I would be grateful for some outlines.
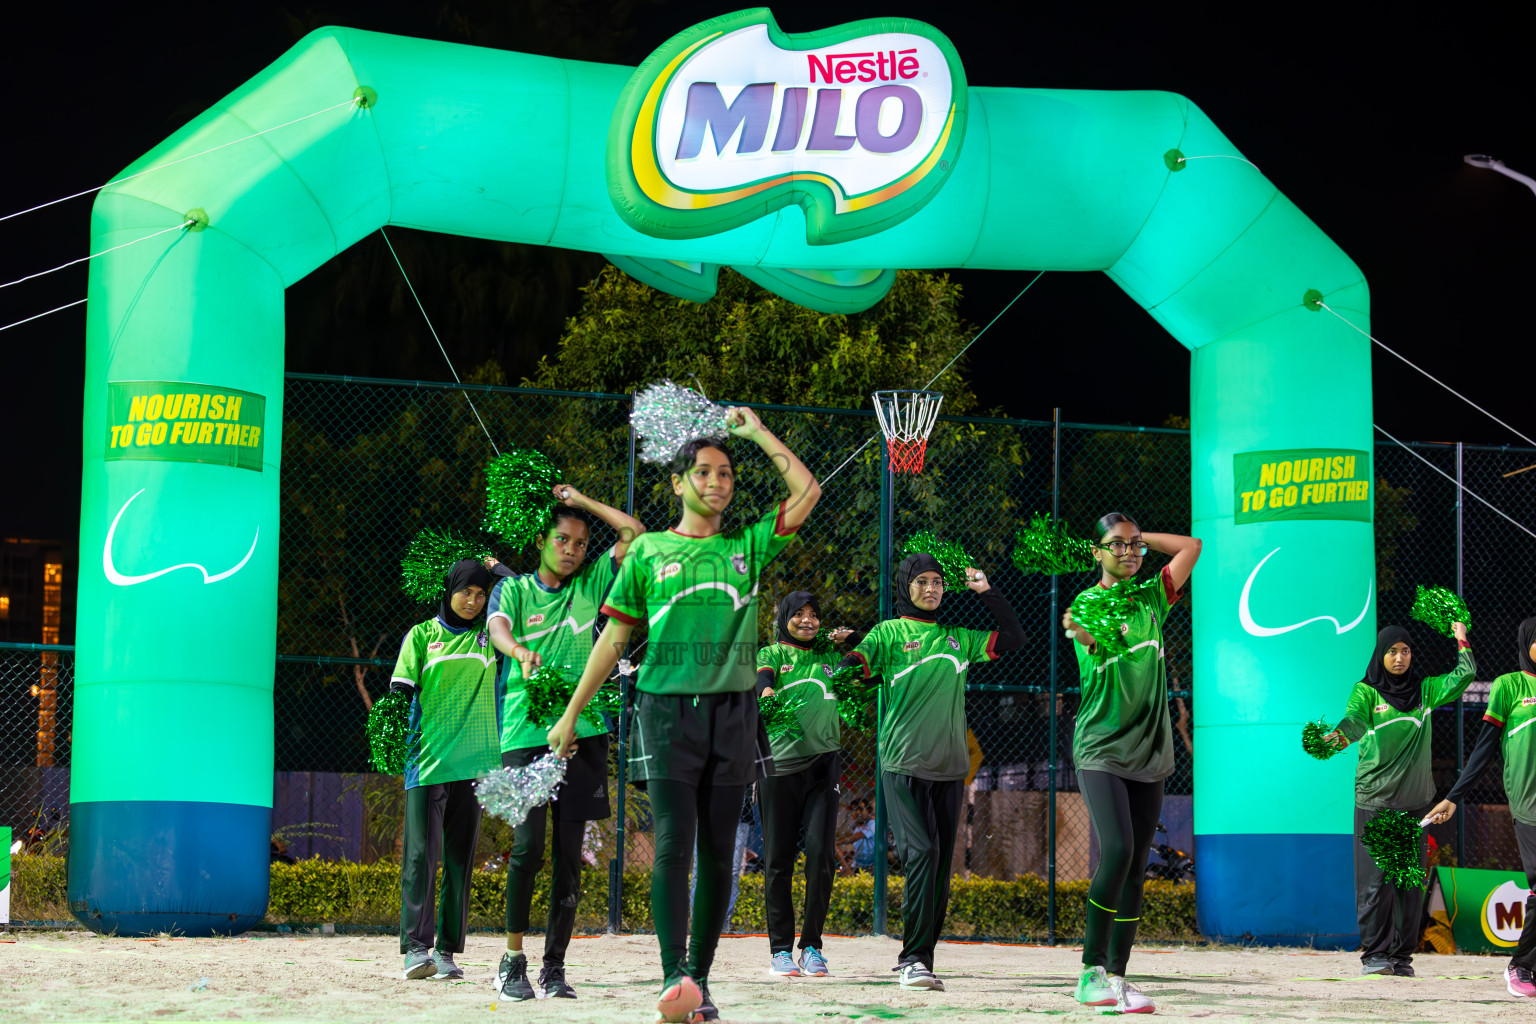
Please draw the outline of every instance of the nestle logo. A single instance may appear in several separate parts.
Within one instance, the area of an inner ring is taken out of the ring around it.
[[[824,84],[846,84],[854,82],[891,81],[916,78],[921,71],[916,48],[897,51],[828,54],[820,58],[812,54],[807,55],[811,83],[815,84],[819,73]]]

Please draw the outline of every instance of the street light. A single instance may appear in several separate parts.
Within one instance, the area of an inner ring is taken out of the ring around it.
[[[1464,163],[1477,168],[1492,170],[1522,183],[1536,193],[1536,179],[1508,168],[1502,161],[1484,154],[1469,154],[1464,156]]]

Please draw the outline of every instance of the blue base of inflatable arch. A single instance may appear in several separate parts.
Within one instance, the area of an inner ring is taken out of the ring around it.
[[[1360,945],[1355,903],[1352,835],[1280,834],[1195,835],[1197,917],[1201,935],[1213,941],[1275,945],[1304,945],[1319,949],[1352,950]]]
[[[102,934],[141,935],[169,932],[189,936],[229,935],[245,931],[265,919],[269,892],[271,808],[237,804],[151,801],[75,802],[71,805],[68,895],[70,912],[87,928]]]

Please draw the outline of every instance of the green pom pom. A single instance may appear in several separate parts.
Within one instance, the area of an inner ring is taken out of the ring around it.
[[[1471,622],[1469,609],[1464,600],[1453,591],[1442,587],[1425,587],[1421,585],[1416,587],[1416,594],[1410,613],[1411,617],[1427,624],[1447,637],[1453,637],[1452,622],[1463,622],[1470,630]]]
[[[412,699],[408,692],[392,691],[380,697],[371,708],[366,727],[370,751],[370,762],[375,771],[386,774],[400,774],[404,773],[410,711]]]
[[[1122,628],[1132,614],[1135,603],[1150,587],[1162,585],[1160,576],[1154,575],[1140,581],[1123,580],[1109,588],[1096,586],[1077,595],[1071,606],[1073,621],[1086,630],[1109,656],[1123,656],[1130,650],[1124,639]]]
[[[1306,723],[1302,730],[1302,747],[1307,754],[1319,760],[1325,761],[1340,752],[1337,746],[1323,738],[1334,730],[1321,718],[1315,721]]]
[[[452,531],[441,531],[428,528],[420,531],[412,541],[401,563],[401,585],[406,594],[419,603],[435,602],[442,596],[445,578],[451,566],[461,559],[481,560],[489,554],[489,547],[478,538],[466,536]]]
[[[557,502],[551,490],[561,479],[561,473],[542,452],[529,449],[514,449],[503,453],[486,465],[486,497],[484,529],[502,538],[519,549],[531,544],[542,533],[550,511]]]
[[[1037,572],[1048,575],[1091,570],[1094,566],[1091,541],[1068,535],[1061,523],[1052,521],[1050,517],[1037,513],[1033,517],[1029,525],[1020,529],[1015,536],[1013,563],[1023,573]]]
[[[962,545],[952,542],[939,540],[931,531],[925,530],[912,535],[902,546],[900,555],[904,558],[913,554],[924,553],[932,555],[938,562],[947,589],[956,590],[964,588],[967,582],[966,573],[972,562]]]
[[[771,742],[775,742],[799,728],[799,721],[792,704],[776,694],[759,697],[759,712],[767,735]]]
[[[831,637],[831,630],[824,626],[819,629],[810,643],[809,648],[811,652],[819,656],[824,656],[830,654],[835,650],[836,646]]]
[[[525,714],[531,725],[550,727],[563,715],[576,688],[577,682],[566,678],[563,673],[551,666],[542,666],[525,683]],[[601,689],[582,711],[582,718],[596,725],[603,724],[599,715],[608,705]]]
[[[1415,817],[1403,811],[1387,810],[1379,813],[1365,825],[1359,838],[1387,880],[1400,889],[1421,889],[1426,882],[1426,873],[1420,865],[1419,852],[1423,831]]]
[[[831,694],[837,702],[839,716],[847,727],[858,730],[870,727],[874,705],[875,689],[867,685],[858,666],[850,665],[836,670],[831,675],[829,689]]]

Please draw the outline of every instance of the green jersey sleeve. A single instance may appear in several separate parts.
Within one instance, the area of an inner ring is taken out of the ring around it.
[[[1452,672],[1428,678],[1423,682],[1423,699],[1426,708],[1434,708],[1458,699],[1472,682],[1476,671],[1476,661],[1470,646],[1463,641],[1459,648],[1457,666]]]
[[[1484,718],[1487,721],[1493,722],[1502,728],[1507,724],[1512,708],[1511,694],[1512,688],[1504,684],[1504,677],[1500,677],[1493,684]]]
[[[757,669],[759,673],[766,670],[774,674],[776,680],[779,661],[774,656],[774,647],[759,648],[756,660]]]
[[[983,663],[995,660],[1000,656],[994,648],[998,632],[966,629],[957,631],[964,646],[966,660],[972,664]]]
[[[421,684],[421,674],[423,665],[424,641],[419,626],[411,629],[404,638],[391,679],[392,683],[399,682],[408,684],[419,689]]]
[[[1365,683],[1355,683],[1346,707],[1345,715],[1338,725],[1336,729],[1353,743],[1359,741],[1369,729],[1376,695],[1374,690]]]
[[[788,500],[784,499],[764,514],[749,528],[753,536],[753,546],[764,551],[764,566],[782,552],[797,535],[798,528],[789,528],[785,521],[785,516]]]
[[[651,560],[652,534],[646,533],[637,538],[630,548],[621,566],[617,567],[616,574],[601,607],[601,613],[630,625],[636,625],[647,619],[647,593]]]
[[[582,568],[577,579],[578,593],[594,605],[600,607],[613,586],[619,573],[619,567],[615,560],[612,547]]]

